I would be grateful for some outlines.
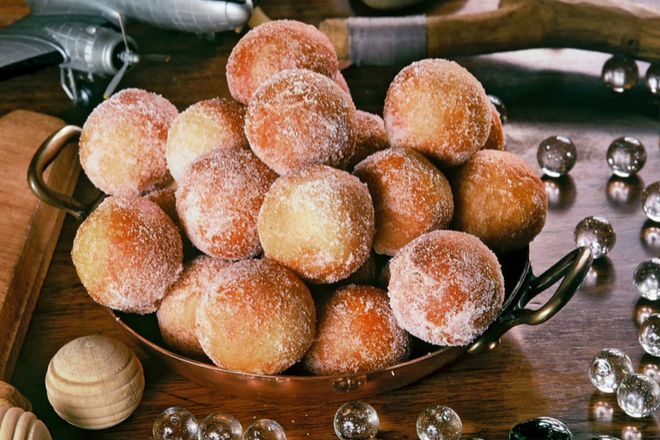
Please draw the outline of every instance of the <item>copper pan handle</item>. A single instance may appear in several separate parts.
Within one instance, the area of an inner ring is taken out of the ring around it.
[[[486,332],[467,348],[467,353],[476,353],[492,347],[509,329],[521,324],[536,325],[542,324],[552,317],[567,304],[579,287],[587,273],[592,263],[592,256],[590,251],[586,246],[573,250],[553,266],[537,277],[530,275],[512,303],[489,328]],[[527,304],[535,297],[561,279],[563,279],[552,297],[542,306],[535,310],[526,308]]]
[[[57,208],[65,210],[79,221],[83,221],[91,210],[92,206],[79,201],[70,196],[55,191],[47,185],[44,179],[44,173],[47,168],[70,143],[75,142],[79,139],[81,131],[80,127],[72,125],[67,125],[58,130],[45,140],[35,153],[28,167],[27,179],[31,190],[42,201]]]

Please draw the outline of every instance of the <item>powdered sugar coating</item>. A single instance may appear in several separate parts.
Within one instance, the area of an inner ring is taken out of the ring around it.
[[[179,185],[176,194],[177,211],[182,222],[187,235],[195,246],[203,252],[214,257],[234,260],[256,256],[261,250],[256,226],[258,213],[265,195],[277,176],[247,149],[226,150],[216,149],[202,155],[191,163]]]
[[[258,88],[276,74],[284,70],[293,69],[305,69],[317,72],[330,78],[334,78],[338,68],[337,56],[334,48],[328,37],[313,26],[293,20],[276,20],[261,25],[248,32],[234,47],[228,59],[226,70],[228,87],[232,96],[238,101],[247,105]]]
[[[168,100],[157,94],[138,89],[124,89],[97,106],[89,116],[83,126],[80,142],[80,162],[86,174],[95,186],[107,194],[131,196],[136,196],[167,185],[171,179],[165,159],[165,150],[168,129],[178,114],[177,110]]]
[[[542,230],[546,219],[548,203],[543,183],[532,168],[521,158],[509,152],[492,150],[482,150],[477,153],[466,163],[452,173],[451,181],[455,203],[455,211],[453,227],[477,236],[490,247],[498,251],[508,251],[520,248],[528,244]]]
[[[195,331],[196,317],[200,296],[206,292],[216,288],[218,274],[221,269],[229,266],[231,262],[202,255],[186,264],[179,278],[168,290],[160,305],[157,314],[158,323],[161,335],[166,345],[175,351],[196,359],[204,359],[205,355],[200,345]]]
[[[390,307],[386,291],[372,286],[350,285],[338,290],[319,311],[317,338],[304,358],[305,367],[314,374],[321,375],[347,374],[370,371],[391,366],[406,360],[410,353],[411,337],[398,326]]]
[[[393,256],[401,248],[422,234],[433,230],[449,227],[453,213],[453,198],[451,188],[443,173],[419,153],[409,149],[393,148],[375,153],[358,164],[355,168],[354,174],[368,185],[375,206],[376,234],[374,240],[374,251],[379,254]]]
[[[368,258],[374,235],[374,214],[373,205],[366,185],[347,172],[317,165],[280,177],[266,194],[258,219],[258,232],[266,256],[273,259],[290,268],[306,280],[318,283],[332,283],[345,278],[358,269]]]
[[[383,120],[380,116],[359,110],[354,113],[354,115],[351,126],[352,140],[354,144],[354,151],[350,159],[349,166],[353,167],[370,155],[376,152],[389,148],[389,143]]]
[[[390,278],[388,291],[394,315],[399,325],[413,335],[427,342],[437,345],[461,346],[468,344],[487,329],[496,317],[502,306],[504,298],[504,281],[498,259],[479,239],[471,235],[455,231],[433,231],[417,238],[402,249],[390,262]]]
[[[245,126],[245,131],[251,147],[257,156],[272,169],[281,175],[314,164],[324,164],[343,168],[351,156],[354,148],[350,138],[350,123],[355,110],[349,98],[331,79],[314,72],[303,70],[287,70],[277,74],[259,88],[248,107]]]
[[[465,162],[484,145],[488,137],[491,125],[491,110],[490,103],[482,86],[467,70],[454,62],[441,59],[427,59],[415,62],[400,71],[390,85],[386,97],[384,109],[384,120],[390,143],[394,147],[404,147],[414,149],[437,160],[445,166],[455,166]]]
[[[501,121],[499,113],[494,105],[491,103],[492,118],[492,122],[491,127],[488,138],[482,149],[490,149],[503,151],[505,149],[506,139],[503,125]]]
[[[114,196],[106,198],[78,228],[72,248],[72,259],[80,280],[92,298],[101,305],[125,312],[143,314],[155,312],[168,287],[177,279],[182,269],[182,243],[178,230],[169,217],[154,203],[146,199]]]
[[[168,167],[175,180],[181,180],[187,167],[191,162],[202,154],[216,148],[231,149],[248,148],[248,143],[243,130],[245,111],[245,107],[239,103],[230,99],[215,98],[195,103],[179,115],[172,124],[168,133],[166,155]]]
[[[302,281],[291,271],[271,260],[263,259],[239,261],[219,271],[214,288],[205,292],[201,297],[197,314],[196,332],[203,350],[216,365],[232,370],[260,374],[278,374],[301,359],[313,341],[316,323],[316,311],[310,292]]]

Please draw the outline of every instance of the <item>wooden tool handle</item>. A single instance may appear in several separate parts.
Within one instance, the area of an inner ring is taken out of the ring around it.
[[[589,1],[585,0],[502,0],[498,10],[474,14],[441,16],[430,16],[426,18],[426,41],[428,57],[437,57],[479,54],[540,47],[570,47],[626,55],[639,59],[654,61],[660,60],[660,12],[629,3],[610,0]],[[341,60],[351,60],[351,45],[348,19],[330,19],[321,23],[319,27],[329,38],[335,47]]]
[[[498,11],[460,16],[436,16],[427,18],[427,48],[428,56],[464,55],[541,47],[568,47],[629,55],[635,58],[649,60],[660,60],[660,12],[628,3],[603,0],[595,3],[584,0],[555,0],[551,1],[531,0],[503,0]]]

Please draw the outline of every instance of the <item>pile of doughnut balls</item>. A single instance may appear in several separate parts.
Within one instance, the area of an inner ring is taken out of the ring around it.
[[[141,314],[156,313],[163,340],[173,351],[197,359],[208,359],[224,369],[257,374],[278,374],[299,362],[314,375],[333,375],[369,371],[403,362],[411,353],[412,336],[439,346],[465,346],[491,325],[503,305],[504,283],[496,252],[503,254],[525,246],[543,229],[548,205],[542,182],[522,159],[503,150],[505,138],[499,116],[480,83],[466,70],[452,61],[428,58],[405,67],[391,83],[385,101],[383,117],[357,110],[340,71],[333,46],[320,30],[300,22],[283,20],[266,23],[247,33],[234,48],[227,63],[227,80],[232,99],[215,98],[196,103],[181,113],[165,98],[143,90],[125,89],[98,106],[84,124],[80,142],[80,161],[90,181],[108,196],[78,228],[71,255],[82,284],[96,302],[119,311]]]

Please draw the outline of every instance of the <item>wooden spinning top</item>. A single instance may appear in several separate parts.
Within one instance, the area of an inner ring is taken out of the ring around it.
[[[5,440],[52,440],[50,433],[42,421],[38,419],[33,413],[26,411],[19,407],[4,406],[0,408],[0,439]]]
[[[46,376],[47,397],[57,414],[69,423],[84,429],[97,430],[117,425],[130,416],[138,405],[141,399],[145,384],[142,366],[134,352],[117,340],[99,335],[92,335],[76,339],[63,346],[50,361]]]

